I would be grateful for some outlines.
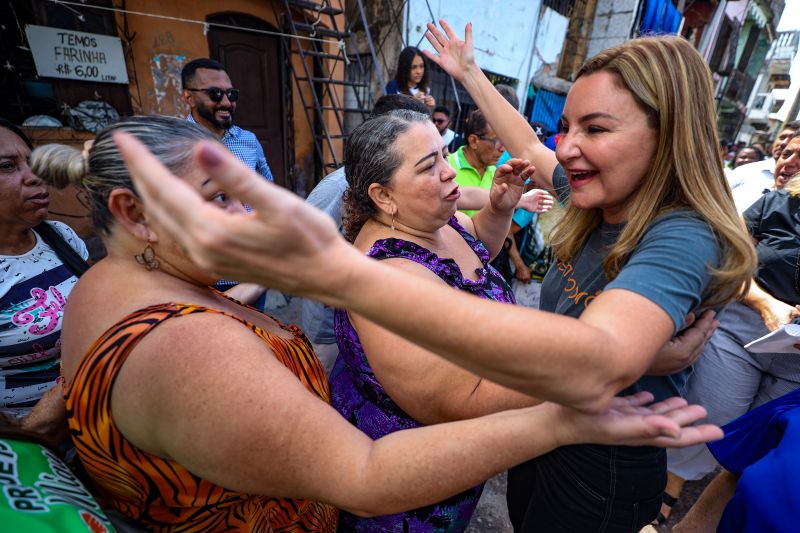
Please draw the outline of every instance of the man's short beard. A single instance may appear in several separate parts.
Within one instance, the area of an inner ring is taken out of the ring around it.
[[[230,117],[226,120],[220,120],[215,116],[215,112],[218,108],[216,107],[210,108],[202,106],[198,106],[197,109],[199,115],[217,128],[227,130],[233,125],[233,108],[227,108],[230,112]]]

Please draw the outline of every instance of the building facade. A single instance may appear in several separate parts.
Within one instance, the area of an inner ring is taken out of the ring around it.
[[[346,64],[361,65],[356,54],[351,56],[345,0],[227,0],[224,4],[213,0],[83,0],[79,2],[0,0],[0,18],[5,22],[0,37],[3,67],[0,71],[0,115],[25,126],[35,145],[54,142],[80,146],[110,121],[133,114],[156,114],[184,117],[190,112],[181,97],[180,71],[187,62],[203,56],[221,61],[240,95],[233,123],[256,134],[263,147],[276,183],[304,196],[328,171],[341,165],[345,137],[344,114],[346,94],[365,83],[346,81]],[[76,190],[53,191],[52,212],[78,229],[88,224],[85,207]],[[57,45],[43,55],[40,35],[69,40],[75,51],[64,57]],[[349,97],[348,111],[364,114],[372,106],[371,101]],[[41,75],[40,69],[54,55],[58,57],[60,71]],[[94,42],[122,48],[116,57],[109,50],[80,50]],[[108,64],[79,66],[75,61],[101,58]],[[85,76],[97,68],[101,74],[91,79]],[[107,68],[121,75],[103,75]],[[85,79],[74,79],[78,71]]]
[[[750,144],[757,142],[767,143],[773,138],[784,122],[793,120],[797,117],[789,115],[800,85],[796,72],[793,80],[791,70],[800,45],[800,31],[780,32],[773,43],[759,72],[747,105],[748,112],[737,139]]]

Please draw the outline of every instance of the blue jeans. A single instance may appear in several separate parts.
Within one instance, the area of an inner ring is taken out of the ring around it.
[[[637,533],[658,515],[666,482],[666,451],[660,448],[589,445],[563,447],[509,470],[507,498],[510,516],[515,532],[578,533]]]

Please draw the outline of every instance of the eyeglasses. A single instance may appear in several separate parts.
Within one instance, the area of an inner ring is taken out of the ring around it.
[[[494,137],[478,136],[479,139],[485,141],[492,142],[497,149],[502,149],[504,146],[502,142],[498,137]]]
[[[235,88],[223,89],[216,87],[210,87],[208,88],[200,89],[186,88],[186,90],[194,92],[205,92],[213,102],[218,103],[222,101],[224,94],[230,102],[235,102],[239,99],[240,90]]]
[[[438,118],[434,118],[433,121],[436,124],[443,124],[448,122],[448,119]]]

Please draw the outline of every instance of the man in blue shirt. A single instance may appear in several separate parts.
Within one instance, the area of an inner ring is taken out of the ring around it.
[[[234,88],[222,64],[214,60],[206,58],[201,58],[190,61],[183,67],[181,74],[183,100],[191,107],[191,112],[187,119],[204,127],[219,137],[221,142],[242,162],[263,176],[269,181],[274,181],[262,147],[254,134],[233,124],[233,117],[240,94],[239,90]],[[254,284],[239,284],[235,281],[219,280],[214,287],[241,301],[263,309],[262,302],[256,302],[264,295],[264,288]],[[235,287],[233,291],[227,292]]]
[[[232,87],[232,83],[222,64],[210,59],[202,58],[193,60],[185,65],[181,74],[183,99],[191,107],[191,112],[187,119],[204,127],[219,137],[221,141],[237,158],[270,181],[274,181],[262,147],[254,134],[233,124],[233,120],[240,91]]]

